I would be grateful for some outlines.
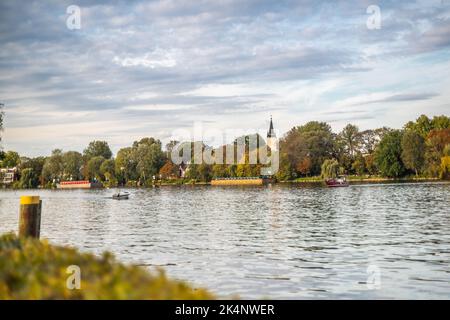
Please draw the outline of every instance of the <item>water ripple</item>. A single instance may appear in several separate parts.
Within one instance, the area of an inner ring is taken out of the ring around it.
[[[132,194],[129,201],[115,201],[105,198],[114,192],[110,190],[34,191],[0,191],[0,233],[17,230],[19,196],[25,194],[39,194],[43,200],[42,236],[55,243],[74,246],[97,253],[107,250],[114,252],[120,260],[139,264],[148,268],[164,267],[172,277],[190,281],[195,286],[205,286],[223,297],[238,295],[244,298],[260,298],[311,299],[348,298],[369,299],[391,298],[434,299],[449,298],[450,284],[450,184],[443,183],[405,184],[375,184],[353,185],[349,188],[328,189],[318,186],[277,185],[270,187],[207,187],[176,186],[164,188],[129,190]],[[379,286],[371,289],[370,266],[379,271]]]

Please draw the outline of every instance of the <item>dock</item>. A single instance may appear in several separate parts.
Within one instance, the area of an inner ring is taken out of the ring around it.
[[[211,185],[220,185],[218,186],[227,185],[265,185],[276,182],[274,178],[264,177],[243,177],[241,178],[218,178],[211,180]]]

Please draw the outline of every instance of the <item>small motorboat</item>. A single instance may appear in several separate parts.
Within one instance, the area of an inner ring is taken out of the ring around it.
[[[112,199],[119,200],[125,200],[129,199],[129,193],[127,192],[119,192],[117,193],[113,195],[112,194]]]
[[[348,181],[347,180],[344,176],[340,176],[336,178],[326,179],[325,182],[328,187],[348,187],[349,185]]]

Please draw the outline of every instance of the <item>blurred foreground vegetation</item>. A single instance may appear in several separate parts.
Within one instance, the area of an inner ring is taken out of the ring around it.
[[[147,272],[144,268],[136,266],[127,266],[116,261],[111,253],[106,253],[98,257],[88,253],[79,253],[76,249],[51,245],[47,242],[33,239],[21,239],[13,234],[0,235],[0,299],[157,299],[210,299],[214,297],[204,289],[193,289],[184,282],[168,279],[162,270],[154,273]],[[72,265],[80,266],[81,274],[81,289],[67,289],[67,280],[73,273],[67,273],[67,268]]]

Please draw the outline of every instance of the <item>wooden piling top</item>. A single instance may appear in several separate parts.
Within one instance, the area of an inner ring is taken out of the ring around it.
[[[21,196],[20,199],[20,204],[23,205],[39,204],[40,200],[40,197],[38,196]]]

